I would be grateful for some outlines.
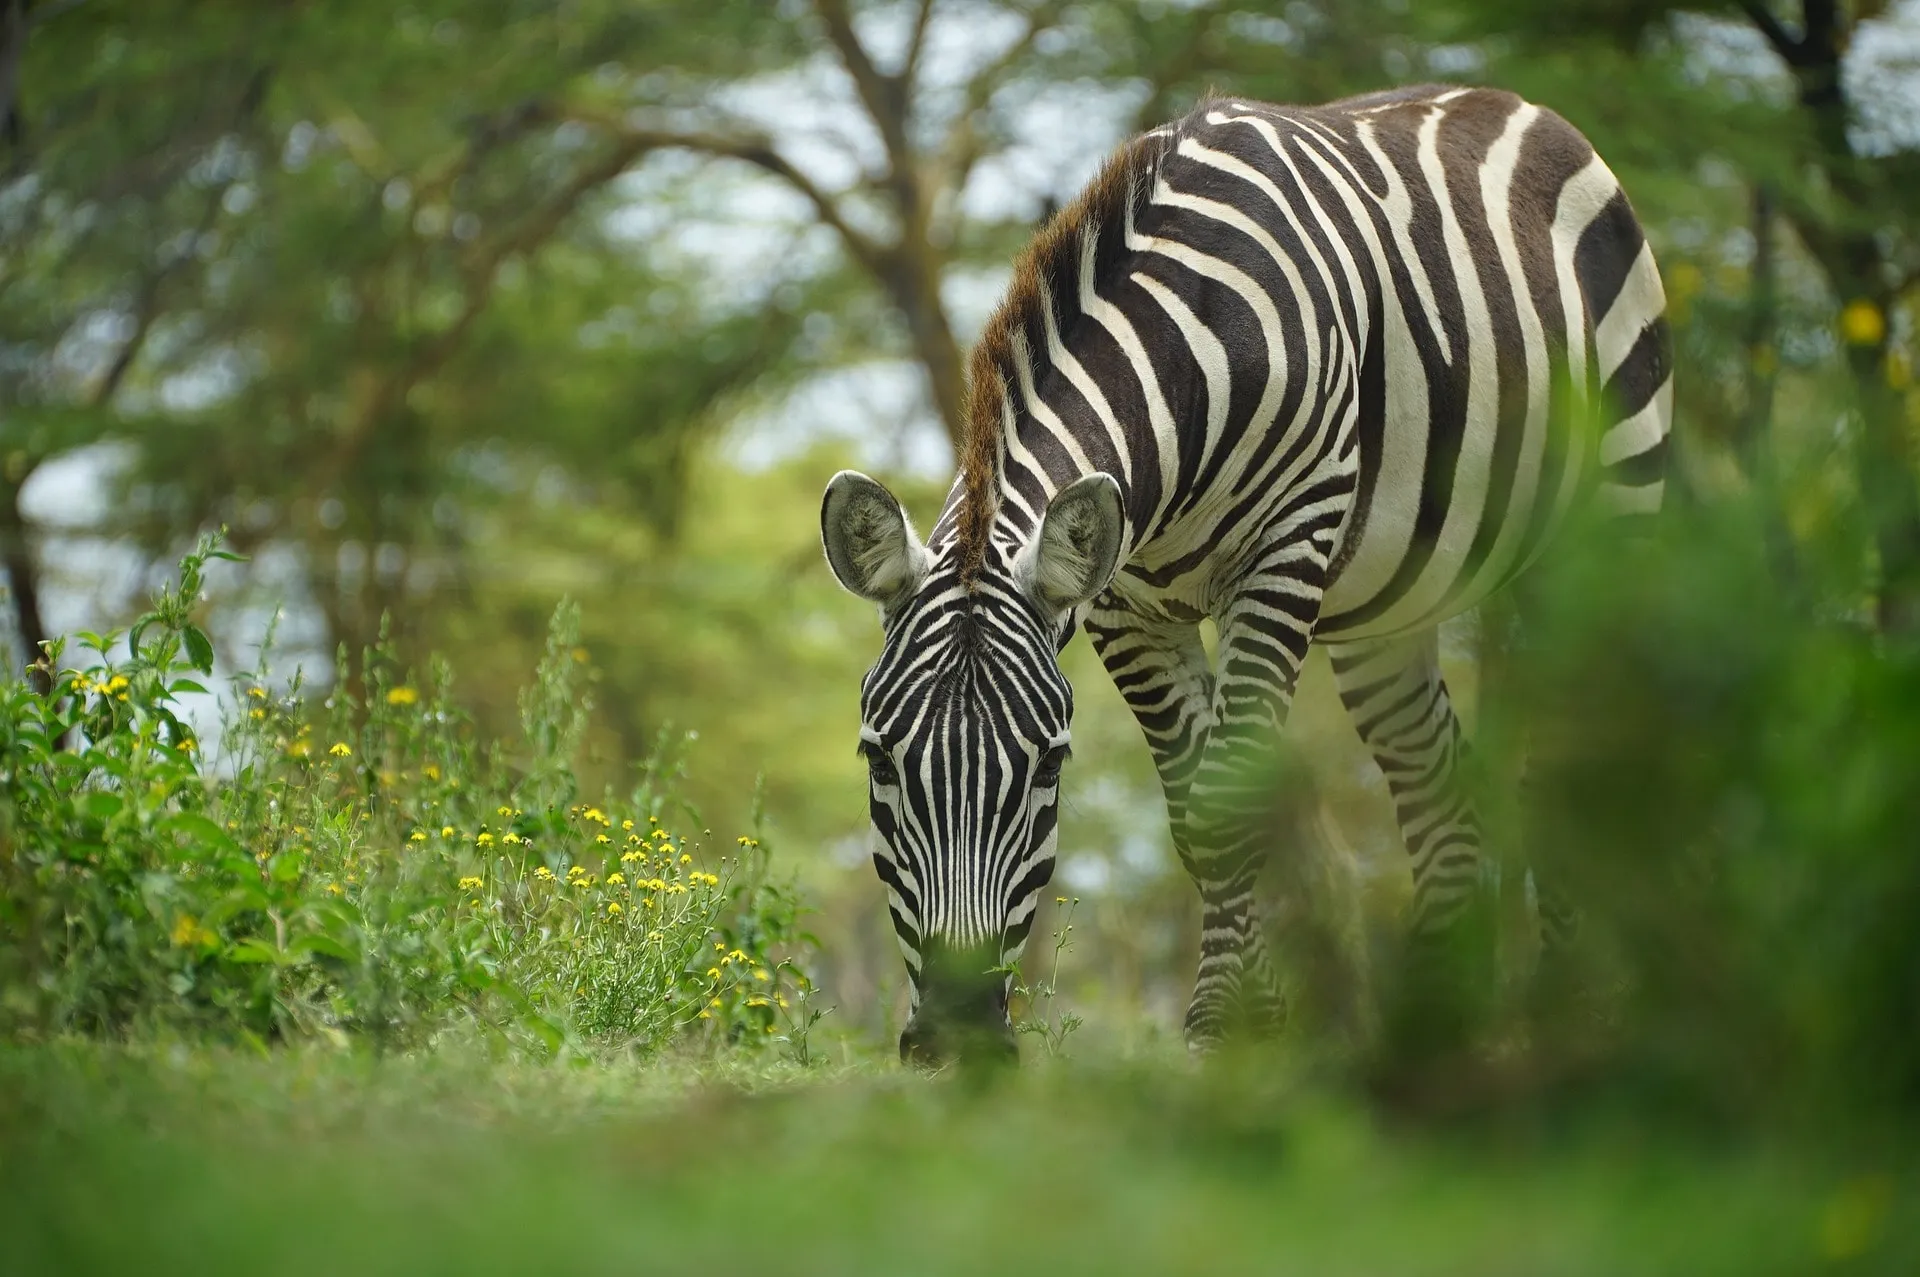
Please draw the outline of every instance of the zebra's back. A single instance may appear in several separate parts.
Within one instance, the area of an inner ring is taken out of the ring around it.
[[[1125,592],[1140,600],[1156,594],[1202,609],[1238,538],[1259,528],[1262,515],[1345,466],[1358,467],[1357,492],[1337,538],[1317,635],[1334,641],[1416,631],[1474,605],[1531,561],[1577,500],[1594,493],[1620,511],[1658,507],[1670,410],[1670,362],[1658,268],[1618,183],[1584,138],[1560,117],[1504,92],[1428,86],[1302,108],[1214,100],[1165,131],[1150,198],[1134,211],[1126,285],[1143,291],[1136,304],[1114,297],[1143,331],[1140,383],[1172,404],[1154,438],[1164,492],[1135,552]]]

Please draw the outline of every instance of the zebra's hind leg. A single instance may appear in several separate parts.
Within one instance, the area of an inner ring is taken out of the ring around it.
[[[1398,999],[1387,1018],[1392,1033],[1416,1048],[1459,1038],[1492,1000],[1496,909],[1486,884],[1482,829],[1461,779],[1465,742],[1439,669],[1437,631],[1387,640],[1336,645],[1330,653],[1340,695],[1358,732],[1386,778],[1402,839],[1410,857],[1413,887],[1405,968]]]

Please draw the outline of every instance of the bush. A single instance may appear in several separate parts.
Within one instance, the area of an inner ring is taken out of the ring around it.
[[[15,1034],[193,1031],[256,1039],[349,1034],[388,1047],[473,1028],[537,1050],[656,1049],[674,1040],[794,1042],[803,1053],[810,982],[797,960],[805,946],[791,889],[769,878],[766,849],[751,835],[717,858],[674,822],[698,819],[673,797],[680,764],[666,733],[625,801],[580,802],[573,764],[590,708],[575,606],[559,607],[533,685],[521,696],[522,742],[480,748],[442,661],[424,679],[401,667],[386,641],[364,653],[356,681],[343,650],[333,690],[320,705],[271,689],[266,666],[234,682],[219,756],[212,760],[182,715],[180,696],[204,692],[213,646],[189,618],[209,559],[229,557],[208,537],[182,563],[178,580],[126,634],[77,635],[83,659],[69,667],[63,640],[29,674],[0,687],[0,980],[0,1025]]]

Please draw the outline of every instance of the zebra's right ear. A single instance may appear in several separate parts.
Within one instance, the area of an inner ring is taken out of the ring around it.
[[[842,586],[852,593],[887,608],[897,605],[918,589],[930,570],[932,555],[919,540],[898,500],[883,485],[856,471],[841,471],[830,480],[823,499],[821,522],[823,548],[830,567]]]

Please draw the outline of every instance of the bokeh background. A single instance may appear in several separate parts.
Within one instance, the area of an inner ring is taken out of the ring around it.
[[[1291,103],[1434,79],[1506,86],[1558,111],[1587,133],[1620,176],[1661,257],[1678,347],[1676,505],[1706,508],[1769,489],[1760,535],[1824,572],[1823,606],[1874,625],[1920,599],[1910,449],[1920,428],[1915,321],[1920,286],[1920,0],[1739,4],[1614,0],[941,0],[473,0],[412,3],[0,0],[0,532],[15,660],[52,634],[126,623],[196,532],[221,523],[248,560],[215,576],[205,608],[223,672],[252,667],[271,626],[276,671],[324,695],[338,645],[358,652],[388,624],[403,654],[446,653],[485,730],[505,729],[559,598],[579,600],[596,683],[591,774],[619,788],[659,749],[683,764],[699,821],[726,837],[756,821],[815,904],[821,971],[847,1025],[876,1034],[898,1016],[899,966],[867,855],[855,688],[879,640],[871,610],[838,592],[817,552],[817,497],[834,470],[855,464],[891,484],[926,528],[944,496],[961,416],[963,354],[995,304],[1014,252],[1125,135],[1177,115],[1207,90]],[[1172,1033],[1191,974],[1193,899],[1167,848],[1160,797],[1136,729],[1081,640],[1065,657],[1080,702],[1062,833],[1060,894],[1080,899],[1062,980],[1099,1032]],[[1358,748],[1316,661],[1290,729],[1303,764],[1297,860],[1357,918],[1389,920],[1406,885],[1379,777]],[[1449,626],[1445,660],[1468,724],[1513,627],[1501,611]],[[1366,926],[1333,941],[1365,952]]]

